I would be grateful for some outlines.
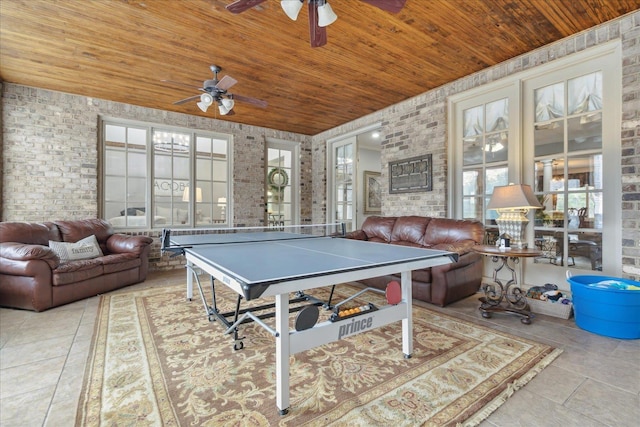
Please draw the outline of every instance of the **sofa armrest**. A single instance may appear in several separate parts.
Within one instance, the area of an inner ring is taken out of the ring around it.
[[[458,242],[448,243],[442,243],[429,247],[429,249],[442,250],[456,253],[459,255],[463,255],[467,253],[471,252],[471,248],[477,243],[472,240],[463,240]]]
[[[350,232],[345,235],[346,238],[360,240],[367,240],[367,236],[366,233],[362,230],[356,230],[351,232]]]
[[[13,261],[31,261],[40,260],[46,262],[52,270],[56,268],[60,265],[60,260],[53,250],[47,246],[34,244],[27,244],[15,242],[5,242],[0,244],[0,258],[4,258]]]
[[[137,255],[141,255],[144,251],[153,241],[152,237],[142,236],[130,236],[122,234],[113,234],[106,240],[107,250],[111,253],[134,253]]]

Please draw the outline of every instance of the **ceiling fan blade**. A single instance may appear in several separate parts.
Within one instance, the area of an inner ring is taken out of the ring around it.
[[[321,47],[327,43],[327,34],[326,27],[320,27],[318,24],[318,19],[317,2],[308,2],[309,18],[310,42],[312,47]]]
[[[232,99],[243,102],[258,106],[259,107],[266,108],[268,104],[266,101],[261,100],[254,98],[234,94],[230,96],[232,97]]]
[[[267,0],[238,0],[226,6],[226,9],[232,13],[237,14],[242,12],[253,7],[262,3]]]
[[[198,99],[202,96],[200,95],[196,95],[189,97],[175,102],[172,104],[176,105],[180,105],[188,102],[194,100]]]
[[[404,6],[407,0],[361,0],[364,2],[370,4],[379,8],[386,11],[393,13],[398,13]]]
[[[226,116],[235,115],[235,112],[232,108],[226,115]]]
[[[216,85],[217,88],[224,91],[228,90],[230,88],[237,83],[237,80],[227,75],[225,75]]]

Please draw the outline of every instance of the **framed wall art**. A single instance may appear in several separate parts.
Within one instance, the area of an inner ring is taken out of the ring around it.
[[[399,193],[423,191],[432,191],[432,154],[426,155],[393,162],[389,162],[389,193]]]
[[[372,214],[381,213],[381,173],[370,171],[364,171],[364,214]]]

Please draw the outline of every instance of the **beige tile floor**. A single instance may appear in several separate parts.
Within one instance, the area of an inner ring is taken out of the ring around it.
[[[484,324],[507,332],[550,344],[563,349],[563,354],[482,423],[482,427],[501,426],[581,426],[638,426],[640,418],[640,340],[618,340],[591,334],[576,327],[573,319],[566,320],[540,315],[536,317],[531,325],[523,325],[516,316],[496,315],[490,319],[483,319],[478,310],[477,296],[473,296],[444,308],[429,306],[468,321]],[[54,427],[73,425],[97,310],[99,298],[95,297],[40,313],[0,308],[0,426],[7,427],[49,426]],[[159,286],[184,282],[184,270],[168,273],[152,273],[146,282],[125,289]]]

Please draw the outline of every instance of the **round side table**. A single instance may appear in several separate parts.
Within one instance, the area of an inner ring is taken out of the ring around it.
[[[483,245],[478,245],[471,248],[475,251],[483,255],[491,257],[492,261],[496,264],[493,275],[493,284],[486,284],[484,287],[484,297],[480,298],[481,304],[479,308],[484,318],[490,318],[493,312],[505,312],[515,314],[521,317],[522,324],[530,324],[533,316],[528,309],[526,298],[526,294],[518,285],[517,275],[515,266],[520,263],[520,258],[535,257],[541,256],[542,252],[536,249],[519,249],[511,248],[508,250],[500,250],[497,246]],[[504,268],[511,272],[511,277],[504,285],[497,274]],[[524,277],[521,277],[522,282],[524,283]]]

